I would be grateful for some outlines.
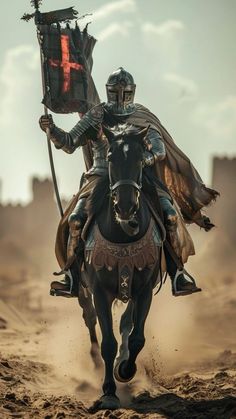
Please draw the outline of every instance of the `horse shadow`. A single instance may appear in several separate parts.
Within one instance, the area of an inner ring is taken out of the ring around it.
[[[231,419],[236,418],[236,397],[228,396],[221,399],[209,400],[203,399],[197,400],[185,399],[173,393],[162,394],[155,397],[151,396],[149,392],[145,392],[132,399],[134,400],[127,407],[127,409],[131,409],[137,413],[148,414],[153,414],[158,413],[161,417],[175,419]]]

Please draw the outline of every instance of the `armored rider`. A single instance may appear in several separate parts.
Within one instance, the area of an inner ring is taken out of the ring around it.
[[[202,215],[200,209],[214,199],[216,192],[206,188],[196,171],[192,172],[192,164],[188,174],[180,170],[178,176],[183,175],[183,179],[187,179],[187,175],[193,178],[200,188],[193,188],[193,193],[199,194],[188,199],[189,207],[187,212],[186,205],[177,197],[176,188],[166,185],[164,177],[158,179],[158,170],[154,172],[154,167],[158,169],[166,160],[170,161],[170,147],[182,154],[175,159],[180,159],[183,155],[189,164],[188,159],[178,148],[163,127],[158,119],[149,111],[141,105],[134,103],[134,99],[136,86],[132,75],[121,67],[109,76],[106,86],[107,96],[107,102],[97,105],[86,113],[73,128],[70,132],[66,132],[55,125],[51,115],[40,117],[40,126],[43,131],[50,130],[50,139],[57,149],[61,149],[67,153],[72,153],[79,147],[86,144],[89,139],[92,143],[93,149],[93,165],[86,175],[86,181],[88,182],[95,177],[107,174],[108,169],[107,152],[108,148],[106,139],[103,133],[103,127],[111,128],[119,124],[131,123],[137,126],[149,126],[146,140],[148,147],[144,155],[144,170],[147,174],[149,179],[154,185],[159,197],[159,201],[163,212],[168,241],[170,245],[165,251],[167,270],[172,282],[172,292],[174,296],[191,294],[200,291],[192,277],[183,269],[179,269],[178,260],[182,266],[185,261],[181,254],[181,245],[177,227],[180,220],[190,222],[194,222],[208,231],[213,227],[208,217]],[[87,218],[86,209],[86,198],[80,198],[68,219],[70,233],[67,250],[68,260],[73,260],[74,251],[81,243],[81,232]],[[62,291],[68,292],[70,288],[70,279],[66,276],[62,281],[54,281],[52,286]],[[172,161],[169,165],[170,172],[177,176],[176,170]],[[180,211],[176,210],[176,203],[173,199],[173,195],[170,191],[174,192],[174,197],[179,205]]]

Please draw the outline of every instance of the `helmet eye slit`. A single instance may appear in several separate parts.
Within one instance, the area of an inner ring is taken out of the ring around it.
[[[121,115],[127,115],[135,111],[134,98],[136,85],[135,84],[132,75],[125,70],[121,67],[109,76],[108,81],[106,86],[107,90],[107,100],[108,100],[107,104],[109,108],[114,114]]]

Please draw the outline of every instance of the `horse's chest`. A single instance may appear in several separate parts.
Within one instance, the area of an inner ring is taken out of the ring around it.
[[[132,279],[135,270],[140,272],[147,268],[151,272],[154,270],[159,259],[159,249],[162,244],[159,233],[152,219],[144,237],[137,241],[132,243],[113,243],[105,239],[102,235],[97,225],[92,229],[87,239],[85,246],[85,259],[87,263],[92,265],[95,270],[99,271],[105,268],[108,272],[116,271],[118,275],[118,293],[117,297],[124,302],[127,302],[131,296]]]

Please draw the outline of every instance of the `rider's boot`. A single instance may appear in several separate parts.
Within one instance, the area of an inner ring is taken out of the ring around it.
[[[194,279],[184,268],[180,269],[176,268],[176,274],[171,276],[172,286],[172,293],[174,297],[189,295],[198,292],[202,291],[201,288],[197,287],[196,283]]]
[[[201,291],[201,288],[198,288],[194,279],[184,268],[183,264],[181,262],[181,258],[178,258],[177,254],[174,251],[174,249],[171,251],[165,248],[165,255],[166,259],[167,271],[171,280],[172,286],[172,295],[176,297],[179,296],[189,295]],[[177,261],[173,260],[173,255],[171,255],[172,251],[175,253],[175,258]],[[180,267],[178,268],[177,264],[178,259]],[[171,247],[171,243],[170,244]]]

